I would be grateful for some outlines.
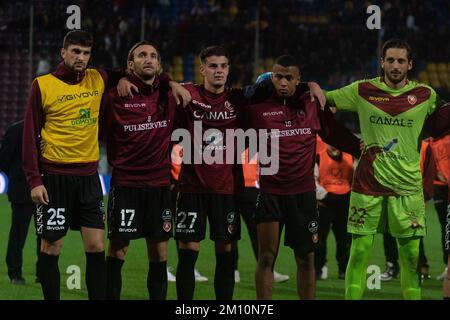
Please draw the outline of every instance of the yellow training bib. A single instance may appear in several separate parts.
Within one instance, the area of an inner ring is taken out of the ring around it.
[[[49,74],[37,78],[41,93],[43,112],[45,121],[44,126],[41,131],[41,137],[46,141],[46,146],[42,156],[47,159],[56,162],[68,163],[91,162],[99,160],[98,132],[99,111],[102,97],[104,90],[104,82],[99,72],[94,69],[86,69],[84,78],[80,83],[72,85],[64,82],[53,75]]]

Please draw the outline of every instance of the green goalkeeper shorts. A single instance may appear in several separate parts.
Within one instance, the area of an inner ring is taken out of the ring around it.
[[[363,235],[388,232],[397,238],[405,238],[417,236],[422,236],[426,235],[425,205],[423,193],[405,196],[373,196],[352,192],[351,194],[347,229],[349,233]]]

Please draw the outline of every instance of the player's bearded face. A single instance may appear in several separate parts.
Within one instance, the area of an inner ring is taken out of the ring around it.
[[[86,69],[90,59],[91,55],[91,47],[87,47],[79,45],[69,45],[67,49],[63,48],[61,50],[61,55],[64,60],[65,65],[71,69],[77,72],[82,72]]]
[[[280,65],[276,64],[273,68],[272,78],[272,82],[278,95],[282,97],[288,97],[294,95],[296,88],[300,81],[300,76],[298,68],[294,66],[284,67]]]
[[[205,86],[210,86],[219,89],[225,86],[229,72],[229,63],[228,59],[224,56],[211,56],[207,57],[205,62],[200,65],[200,71],[203,77],[205,82]]]
[[[142,45],[133,50],[133,59],[129,62],[129,66],[130,70],[143,80],[149,80],[155,77],[158,72],[160,68],[160,64],[159,55],[157,51],[153,46],[149,45]]]
[[[408,71],[412,69],[412,61],[408,59],[407,50],[399,48],[391,48],[386,51],[384,59],[382,61],[382,67],[384,70],[385,76],[388,80],[394,84],[397,84],[401,82],[406,79]]]

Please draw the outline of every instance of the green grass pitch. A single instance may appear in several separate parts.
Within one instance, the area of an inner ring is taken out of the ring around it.
[[[24,250],[24,276],[27,282],[25,286],[13,285],[9,283],[5,261],[7,242],[11,216],[10,206],[5,195],[0,195],[0,258],[2,262],[0,269],[0,299],[13,299],[22,300],[42,299],[42,295],[40,285],[34,283],[35,249],[34,228],[31,224],[29,234]],[[60,260],[61,284],[61,298],[77,300],[88,298],[84,281],[84,270],[85,258],[79,232],[71,231],[65,240]],[[122,299],[148,299],[146,281],[148,265],[144,240],[132,241],[122,273],[123,280]],[[428,234],[425,239],[425,250],[430,266],[431,279],[424,282],[422,289],[423,299],[442,299],[442,283],[434,278],[443,271],[442,253],[439,241],[440,237],[440,228],[436,213],[432,204],[428,203],[427,212]],[[255,299],[254,273],[256,264],[246,229],[242,228],[242,239],[239,243],[239,267],[241,275],[241,282],[235,285],[234,299]],[[276,270],[290,275],[291,279],[284,283],[276,283],[274,287],[273,299],[288,300],[297,299],[295,279],[295,262],[292,252],[289,248],[282,246],[276,263]],[[337,280],[337,266],[334,258],[335,250],[334,237],[330,234],[328,242],[328,257],[329,279],[317,281],[317,299],[343,299],[344,293],[344,280]],[[196,283],[195,299],[204,299],[208,300],[214,298],[213,280],[215,261],[212,242],[208,239],[202,242],[197,267],[201,273],[208,277],[209,281],[205,283]],[[381,289],[366,290],[365,299],[401,299],[399,279],[388,282],[381,282]],[[79,265],[82,271],[81,289],[68,290],[66,283],[69,276],[65,271],[69,265]],[[384,258],[381,235],[377,235],[369,264],[377,265],[384,271]],[[175,268],[177,262],[174,241],[170,240],[168,265]],[[176,299],[176,292],[175,283],[169,282],[168,293],[168,299]]]

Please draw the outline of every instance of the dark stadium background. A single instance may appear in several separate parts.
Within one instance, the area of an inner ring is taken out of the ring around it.
[[[197,56],[202,47],[213,44],[222,44],[230,50],[232,63],[230,85],[239,86],[251,83],[261,73],[270,69],[275,57],[288,52],[301,61],[303,79],[316,81],[325,89],[337,88],[358,79],[374,77],[379,73],[378,67],[380,43],[389,38],[396,37],[407,39],[413,47],[415,62],[410,78],[430,85],[446,100],[450,100],[450,1],[440,0],[422,1],[414,0],[377,1],[299,0],[261,1],[241,0],[148,0],[85,1],[47,0],[25,1],[0,1],[0,138],[9,125],[23,117],[31,79],[38,75],[52,71],[59,61],[59,50],[66,32],[67,6],[75,4],[81,8],[81,27],[93,33],[95,38],[92,66],[109,68],[125,66],[127,52],[134,43],[142,39],[150,40],[159,48],[166,72],[175,80],[201,82]],[[124,298],[145,299],[145,249],[141,243],[130,249],[130,258],[124,273]],[[254,263],[248,239],[243,229],[242,254],[243,283],[237,285],[237,298],[254,299],[253,279]],[[429,234],[425,240],[433,277],[442,271],[437,220],[433,207],[428,204]],[[275,286],[274,297],[284,299],[296,299],[294,273],[289,266],[294,262],[288,249],[281,249],[277,270],[291,275],[291,281]],[[0,270],[0,299],[40,299],[39,286],[33,284],[27,289],[4,290],[8,286],[5,265]],[[199,298],[210,299],[212,292],[212,272],[207,259],[213,259],[212,247],[206,243],[199,261],[199,269],[211,278],[209,284],[197,284]],[[5,255],[10,209],[5,196],[0,197],[0,262]],[[343,282],[336,279],[318,283],[318,297],[332,299],[343,298]],[[66,258],[62,258],[62,276],[65,264],[71,264],[69,256],[78,258],[82,267],[83,259],[79,234],[71,233],[65,245]],[[370,30],[365,26],[368,15],[365,10],[369,4],[378,4],[382,10],[382,30]],[[387,284],[386,294],[368,293],[369,297],[380,299],[400,298],[399,281]],[[32,242],[29,237],[25,253],[25,276],[32,280],[33,253]],[[424,298],[439,298],[441,283],[430,279],[424,290]],[[371,262],[385,265],[379,238]],[[350,129],[359,131],[354,117],[347,114],[338,114]],[[76,299],[85,297],[85,292],[74,294],[66,290],[61,297]],[[330,238],[329,265],[334,265],[334,239]],[[176,257],[172,244],[169,264],[175,265]],[[132,264],[133,256],[142,262],[142,270]],[[174,286],[169,287],[169,298],[174,299]],[[336,267],[330,267],[330,274],[336,273]],[[142,287],[138,293],[133,286]],[[103,171],[108,171],[103,161]]]
[[[240,0],[164,0],[132,1],[128,0],[104,1],[43,0],[27,1],[1,1],[0,11],[0,137],[9,124],[23,117],[30,80],[35,76],[53,69],[59,60],[59,49],[66,30],[67,6],[75,4],[81,8],[82,28],[92,31],[95,37],[92,66],[101,67],[125,67],[127,50],[137,41],[146,39],[156,44],[161,52],[165,69],[176,81],[192,81],[201,82],[197,56],[202,47],[213,44],[223,44],[230,50],[232,66],[230,85],[240,86],[251,83],[257,75],[271,67],[274,58],[283,53],[294,54],[301,62],[303,79],[317,81],[323,88],[330,89],[345,85],[357,79],[373,77],[378,74],[378,49],[381,42],[391,37],[406,38],[413,45],[415,64],[411,78],[429,84],[439,92],[446,101],[450,98],[450,13],[450,2],[443,0],[419,1],[415,0],[371,1],[382,9],[382,30],[369,30],[366,26],[368,1],[354,0],[287,0],[273,1]]]

